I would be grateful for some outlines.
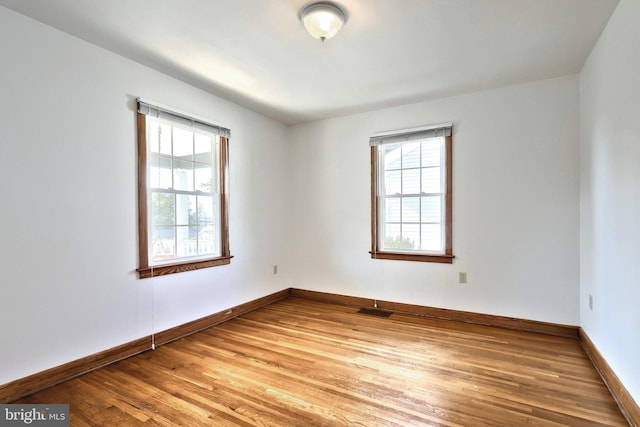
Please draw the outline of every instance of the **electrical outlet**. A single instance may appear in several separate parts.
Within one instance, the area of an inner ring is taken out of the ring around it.
[[[588,305],[590,310],[593,310],[593,298],[591,294],[589,294]]]
[[[463,284],[467,283],[467,273],[465,272],[459,272],[459,283]]]
[[[273,274],[278,274],[278,267],[277,265],[273,265]]]

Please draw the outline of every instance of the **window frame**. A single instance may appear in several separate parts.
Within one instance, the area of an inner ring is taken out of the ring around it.
[[[444,205],[445,209],[444,220],[444,253],[432,253],[425,251],[397,251],[383,250],[380,243],[379,229],[382,213],[382,198],[378,191],[379,179],[379,150],[382,145],[371,145],[370,150],[371,172],[371,248],[370,253],[372,259],[396,260],[409,261],[443,263],[451,264],[454,258],[452,241],[452,207],[453,203],[452,172],[452,136],[443,136],[445,148],[443,165],[445,169],[444,178],[445,182]]]
[[[148,181],[149,173],[147,137],[147,119],[145,114],[137,112],[138,166],[138,230],[139,264],[138,272],[140,279],[177,273],[218,266],[230,264],[232,257],[230,253],[229,240],[228,208],[229,202],[228,190],[229,162],[229,138],[219,134],[219,176],[220,190],[219,194],[220,216],[220,256],[178,260],[174,262],[149,265],[149,208],[150,190]]]

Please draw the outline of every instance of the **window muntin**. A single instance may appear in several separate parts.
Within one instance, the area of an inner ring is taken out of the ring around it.
[[[139,273],[142,278],[228,264],[231,258],[228,241],[228,130],[201,122],[197,122],[182,115],[140,102],[138,118],[139,214]]]
[[[371,253],[373,258],[442,262],[450,263],[453,258],[451,244],[451,142],[450,129],[442,131],[438,130],[408,134],[390,135],[383,138],[372,139],[371,149],[372,163],[372,246]]]

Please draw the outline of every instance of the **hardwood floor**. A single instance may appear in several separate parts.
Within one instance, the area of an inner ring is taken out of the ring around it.
[[[199,426],[398,426],[435,425],[458,426],[515,426],[528,425],[551,426],[624,426],[628,425],[577,340],[407,315],[394,314],[386,318],[357,313],[357,308],[294,298],[289,298],[214,327],[90,373],[22,399],[15,403],[70,403],[72,426]]]

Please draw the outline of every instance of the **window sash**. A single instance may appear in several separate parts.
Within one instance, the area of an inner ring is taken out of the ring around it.
[[[444,222],[446,211],[444,204],[444,170],[442,166],[445,154],[443,138],[431,138],[420,140],[417,148],[418,154],[417,165],[411,164],[405,168],[405,157],[404,150],[407,145],[400,143],[395,143],[386,147],[378,149],[379,157],[379,166],[378,173],[381,183],[378,187],[381,208],[378,237],[378,247],[382,250],[396,250],[401,252],[418,253],[430,253],[443,254],[445,250],[444,245],[444,231],[441,226]],[[428,221],[424,219],[423,208],[423,201],[437,196],[440,200],[439,207],[440,215],[437,221]],[[423,166],[423,153],[425,149],[423,142],[433,142],[438,141],[439,159],[437,165]],[[439,167],[440,173],[438,179],[438,192],[426,192],[424,186],[423,172]],[[400,193],[387,194],[385,190],[389,187],[385,181],[388,171],[399,172],[400,184]],[[439,243],[437,248],[425,248],[426,232],[433,225],[437,225],[439,229],[438,236]],[[405,185],[405,171],[417,172],[418,192],[409,193],[404,191]],[[390,168],[386,167],[386,153],[400,150],[400,164]],[[399,242],[393,241],[389,243],[402,245],[400,247],[387,245],[387,240],[393,233],[389,233],[389,229],[398,229]],[[395,199],[399,203],[394,203],[399,211],[396,218],[388,218],[389,213],[387,208]],[[413,242],[414,248],[404,247],[408,242],[410,234],[414,234]]]
[[[165,118],[146,118],[147,135],[155,135],[158,139],[155,148],[152,140],[147,143],[147,158],[164,163],[157,166],[153,161],[149,162],[148,171],[150,175],[154,172],[160,174],[163,170],[169,174],[169,188],[163,188],[161,178],[155,183],[149,176],[148,207],[148,222],[151,226],[148,235],[149,264],[155,266],[189,259],[194,260],[203,258],[220,256],[221,240],[220,232],[214,226],[220,219],[219,202],[218,179],[214,181],[213,171],[218,170],[219,136],[207,130],[192,128]],[[209,191],[196,190],[196,170],[199,165],[211,169]],[[197,152],[196,141],[204,136],[208,139],[209,148],[205,148],[202,140],[198,147],[206,149],[203,153],[210,153],[207,165],[196,161]],[[208,221],[199,219],[201,210],[207,208],[199,202],[205,203],[207,197],[212,199],[210,208],[213,218]],[[162,209],[165,216],[170,215],[172,220],[156,221],[162,214],[155,209],[160,206],[154,200],[171,202]],[[181,163],[188,173],[176,173]],[[167,137],[163,139],[161,129],[168,131]],[[168,148],[169,153],[163,153],[162,143],[167,142],[164,152]],[[195,203],[195,211],[191,208]]]

